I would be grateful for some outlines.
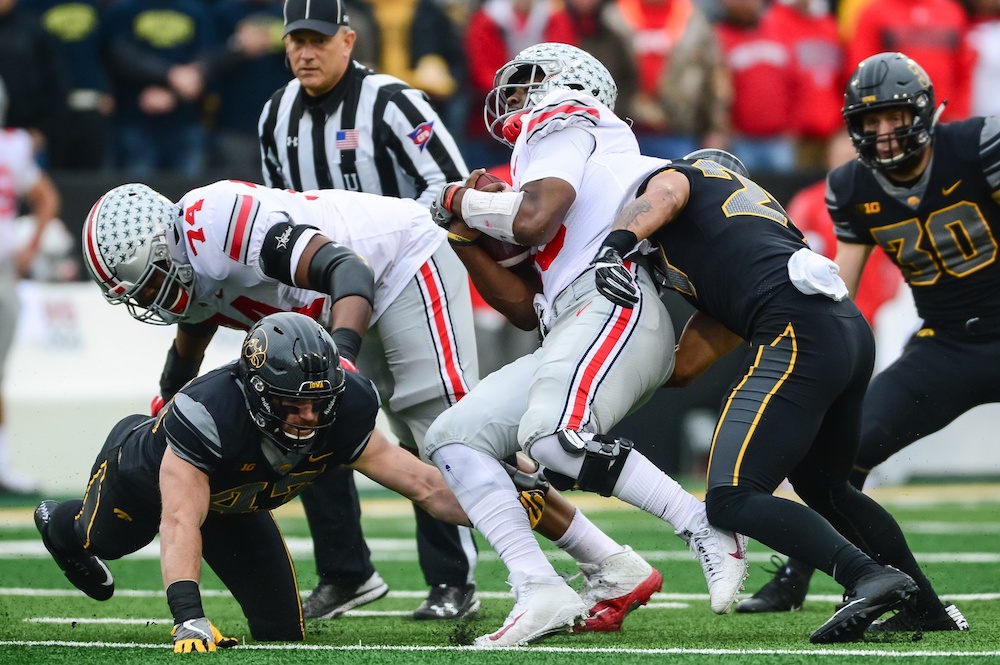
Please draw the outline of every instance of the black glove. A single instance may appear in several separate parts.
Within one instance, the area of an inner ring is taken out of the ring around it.
[[[622,258],[614,247],[602,246],[592,263],[596,268],[595,280],[598,291],[611,302],[622,307],[631,309],[640,299],[639,287],[630,271],[624,266]]]

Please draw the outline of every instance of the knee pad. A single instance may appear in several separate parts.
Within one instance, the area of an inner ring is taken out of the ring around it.
[[[575,455],[584,454],[583,463],[578,477],[569,489],[580,489],[584,491],[596,492],[605,497],[611,496],[616,483],[633,444],[630,440],[606,435],[596,435],[590,440],[583,439],[577,432],[570,430],[563,430],[558,433],[558,440],[565,451]],[[563,477],[558,480],[554,477],[560,475],[549,471],[545,474],[556,489],[563,489],[560,485]]]

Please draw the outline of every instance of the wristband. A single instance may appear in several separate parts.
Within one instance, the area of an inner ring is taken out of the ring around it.
[[[472,240],[461,235],[449,231],[447,235],[449,243],[456,246],[469,246],[477,244],[479,238]]]
[[[624,229],[620,229],[610,232],[601,245],[605,247],[610,247],[616,250],[620,257],[624,257],[630,253],[635,247],[638,241],[636,234],[634,232]]]
[[[170,584],[166,589],[167,601],[171,611],[175,626],[191,619],[201,618],[205,616],[202,604],[198,583],[193,580],[179,580]]]
[[[338,328],[332,331],[331,336],[335,343],[341,356],[352,362],[356,360],[358,354],[362,343],[362,336],[354,330],[347,328]]]
[[[450,214],[454,214],[451,207],[454,197],[457,192],[461,187],[460,185],[452,185],[449,189],[445,194],[444,202],[443,202],[445,210]]]

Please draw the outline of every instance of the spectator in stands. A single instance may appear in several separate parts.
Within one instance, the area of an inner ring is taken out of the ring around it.
[[[973,57],[965,42],[965,34],[968,28],[968,18],[961,5],[955,0],[872,0],[859,14],[854,37],[847,44],[846,73],[852,72],[863,59],[878,53],[888,51],[900,51],[921,64],[934,84],[936,98],[947,103],[941,118],[944,122],[969,118],[969,85]]]
[[[148,177],[157,171],[169,171],[192,177],[200,176],[204,167],[206,137],[202,122],[202,99],[205,87],[203,60],[218,45],[207,5],[195,0],[120,0],[110,6],[108,17],[109,66],[116,95],[118,163],[134,178]]]
[[[798,122],[798,166],[822,166],[825,162],[828,142],[835,133],[842,133],[840,109],[842,104],[844,84],[844,51],[839,38],[837,25],[826,0],[777,0],[766,14],[763,20],[769,22],[773,33],[785,35],[789,41],[795,79],[795,98],[806,103],[795,104],[795,117]]]
[[[217,102],[214,106],[212,143],[215,163],[224,169],[229,177],[257,182],[261,169],[260,152],[257,133],[259,110],[275,90],[283,86],[292,75],[285,65],[284,47],[281,37],[283,29],[282,0],[221,0],[212,6],[216,32],[225,43],[205,64]]]
[[[556,18],[560,5],[554,0],[486,0],[471,16],[466,28],[464,43],[468,65],[469,109],[463,132],[459,132],[464,158],[470,168],[489,167],[509,162],[510,150],[493,139],[486,131],[480,110],[482,101],[493,87],[495,72],[515,55],[528,46],[543,42],[574,43],[574,35],[567,21]]]
[[[834,226],[825,202],[826,182],[825,178],[799,191],[789,202],[785,208],[788,215],[804,235],[813,250],[830,258],[835,258],[837,247]],[[902,282],[898,268],[890,261],[881,248],[876,247],[865,265],[856,296],[854,300],[870,324],[874,326],[879,308],[895,296]],[[841,130],[829,138],[826,151],[826,169],[830,171],[856,158],[857,154],[848,134]]]
[[[45,149],[47,139],[64,114],[66,94],[66,82],[59,65],[56,46],[52,37],[44,30],[38,17],[26,2],[15,0],[0,0],[0,76],[6,83],[8,104],[6,121],[8,126],[29,129],[37,153]]]
[[[731,136],[730,150],[740,158],[751,172],[788,173],[796,166],[796,127],[803,100],[796,95],[797,82],[791,45],[787,35],[780,32],[780,23],[770,21],[769,9],[763,0],[722,0],[726,18],[715,27],[732,77]]]
[[[105,30],[106,3],[101,0],[33,0],[32,7],[40,13],[42,27],[53,36],[60,69],[66,74],[68,90],[65,102],[65,116],[51,128],[47,153],[47,164],[51,169],[96,170],[110,166],[111,116],[114,110],[114,99],[111,93],[110,80],[102,57],[107,36]]]
[[[608,69],[618,88],[618,102],[614,110],[622,118],[633,118],[630,104],[638,91],[638,68],[634,50],[632,29],[626,21],[616,0],[564,0],[563,16],[570,24],[575,40],[573,44],[594,56]]]
[[[682,156],[701,146],[722,147],[726,145],[729,129],[729,84],[719,43],[706,17],[691,0],[617,0],[617,6],[633,35],[633,48],[638,65],[638,93],[630,100],[623,99],[634,122],[633,128],[643,154],[665,157]]]
[[[49,178],[36,164],[31,136],[26,129],[11,129],[0,132],[0,238],[0,389],[3,382],[3,368],[14,339],[19,307],[16,281],[28,272],[38,251],[45,226],[58,214],[59,204],[58,192]],[[0,493],[28,494],[36,492],[35,481],[11,468],[9,457],[9,443],[4,425],[4,408],[2,392],[0,392]],[[35,230],[24,247],[18,250],[15,243],[15,219],[19,205],[22,201],[27,203],[35,218]],[[0,78],[0,128],[4,128],[8,97],[2,78]]]
[[[465,77],[465,56],[456,27],[437,0],[397,0],[373,3],[374,15],[381,38],[381,46],[376,70],[394,76],[427,94],[433,106],[447,127],[457,129],[465,120],[466,106],[461,98],[456,96],[460,83]]]
[[[970,116],[1000,116],[1000,91],[997,84],[1000,79],[1000,0],[965,0],[964,3],[970,14],[971,27],[967,35],[967,45],[974,54],[975,62],[971,77],[970,102]]]

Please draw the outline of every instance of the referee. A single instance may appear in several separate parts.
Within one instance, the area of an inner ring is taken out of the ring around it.
[[[357,34],[349,27],[343,0],[289,0],[285,5],[285,43],[289,63],[296,78],[274,94],[264,106],[258,127],[262,152],[264,182],[269,186],[299,190],[334,188],[415,199],[429,208],[437,192],[448,182],[464,179],[468,171],[455,141],[422,92],[393,77],[376,73],[350,58]]]
[[[258,125],[265,184],[300,191],[335,188],[414,199],[428,207],[445,183],[466,178],[468,171],[455,142],[421,92],[390,76],[376,73],[351,58],[357,34],[349,25],[344,0],[287,0],[284,9],[286,55],[295,79],[273,94],[262,110]],[[351,470],[343,467],[303,492],[302,497],[313,538],[319,583],[303,606],[304,618],[330,618],[384,596],[389,589],[374,568],[361,530],[359,501]],[[480,607],[473,578],[477,550],[469,529],[439,522],[415,506],[419,560],[430,593],[414,613],[415,619],[459,619],[476,611]],[[430,379],[407,371],[407,358],[371,358],[373,364],[366,366],[364,347],[358,364],[377,384],[392,429],[403,445],[416,455],[429,422],[448,406],[448,395],[440,395]],[[408,332],[391,328],[393,322],[378,321],[379,334],[364,346],[370,350],[384,339],[400,339]],[[460,352],[476,356],[474,333],[470,334]],[[478,367],[472,366],[466,373],[471,386],[477,381]]]

